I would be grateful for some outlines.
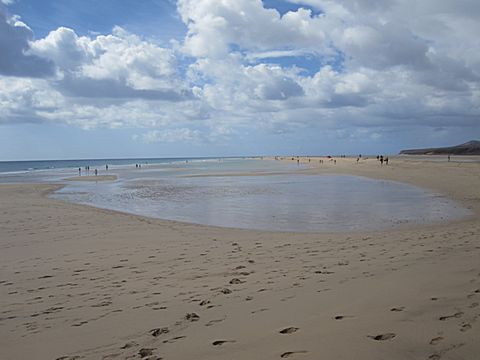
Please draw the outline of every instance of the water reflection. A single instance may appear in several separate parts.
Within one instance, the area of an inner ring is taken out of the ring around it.
[[[467,210],[448,199],[406,184],[342,175],[312,175],[288,174],[269,176],[228,176],[188,177],[171,174],[163,175],[149,172],[148,177],[128,176],[123,180],[113,183],[94,183],[74,184],[59,191],[55,197],[71,201],[165,219],[219,226],[282,231],[327,232],[386,229],[403,224],[424,224],[459,218],[470,214]]]

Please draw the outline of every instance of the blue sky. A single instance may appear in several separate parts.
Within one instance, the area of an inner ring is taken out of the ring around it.
[[[230,156],[235,155],[396,153],[402,148],[451,145],[480,138],[480,53],[476,36],[479,31],[480,6],[468,0],[423,1],[365,0],[222,0],[131,0],[73,1],[0,0],[0,122],[0,160],[115,157]]]

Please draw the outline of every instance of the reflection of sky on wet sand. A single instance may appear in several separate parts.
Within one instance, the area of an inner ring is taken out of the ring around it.
[[[342,175],[306,175],[285,173],[268,176],[223,176],[189,177],[184,174],[207,174],[222,171],[235,173],[239,171],[281,171],[281,165],[274,164],[256,168],[254,163],[233,163],[185,169],[181,171],[170,169],[153,169],[143,172],[128,171],[123,174],[118,181],[111,183],[75,183],[59,191],[54,197],[66,200],[165,219],[220,226],[284,231],[327,232],[385,229],[405,224],[420,224],[445,221],[468,215],[468,211],[448,199],[406,184]]]

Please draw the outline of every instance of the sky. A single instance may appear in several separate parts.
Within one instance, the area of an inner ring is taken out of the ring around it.
[[[0,160],[148,157],[176,157],[264,155],[394,154],[406,148],[456,145],[480,137],[480,0],[86,0],[0,0]]]

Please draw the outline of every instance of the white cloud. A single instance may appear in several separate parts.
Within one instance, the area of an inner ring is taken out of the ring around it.
[[[16,16],[9,16],[0,9],[0,75],[24,77],[39,77],[52,76],[54,72],[54,63],[30,53],[30,42],[33,37],[33,33],[31,29]]]
[[[188,27],[188,33],[185,39],[184,47],[186,52],[197,57],[221,58],[229,53],[231,44],[252,51],[264,51],[294,47],[304,47],[327,50],[326,37],[323,27],[323,17],[313,16],[310,10],[300,9],[295,12],[289,12],[282,16],[274,9],[265,9],[261,0],[226,0],[222,1],[212,0],[178,0],[178,8],[183,20]]]
[[[134,135],[134,140],[139,140],[146,143],[158,143],[156,142],[167,143],[181,142],[196,143],[202,141],[202,134],[200,131],[187,128],[176,128],[178,129],[158,130],[153,130],[143,134],[139,135]]]
[[[7,55],[0,58],[0,116],[2,122],[37,121],[61,122],[85,128],[104,127],[125,127],[146,129],[136,139],[147,142],[192,141],[202,142],[220,141],[252,131],[282,135],[302,129],[312,129],[346,137],[351,136],[380,139],[387,130],[422,126],[431,128],[446,127],[479,127],[480,111],[480,22],[480,4],[466,0],[423,1],[363,0],[294,0],[300,8],[282,15],[274,9],[265,9],[260,0],[178,0],[178,11],[188,29],[183,42],[164,47],[116,26],[108,35],[78,36],[74,30],[63,27],[53,30],[45,38],[34,40],[32,30],[17,18],[1,15],[0,25],[8,37],[0,35],[0,50]],[[309,64],[308,72],[298,66],[307,56]],[[300,7],[304,4],[319,10],[318,14]]]

